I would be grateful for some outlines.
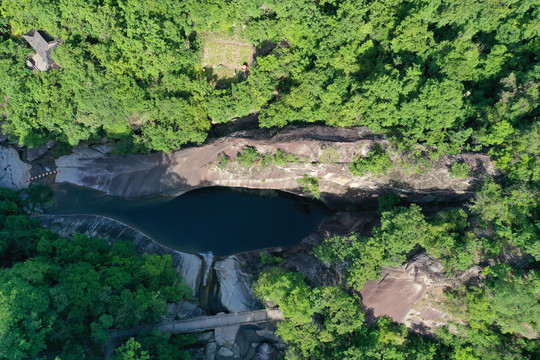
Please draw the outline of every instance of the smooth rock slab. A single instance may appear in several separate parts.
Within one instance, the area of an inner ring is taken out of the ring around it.
[[[249,276],[242,271],[241,265],[236,256],[231,256],[221,260],[219,260],[214,263],[214,269],[220,285],[219,299],[222,305],[230,312],[240,312],[254,310],[256,303],[251,293],[251,288]]]
[[[385,315],[390,317],[393,321],[404,323],[408,315],[415,304],[425,296],[428,290],[435,287],[442,287],[449,284],[449,279],[444,276],[444,270],[442,264],[437,260],[424,253],[415,256],[406,266],[392,267],[384,267],[379,278],[374,280],[367,281],[361,291],[362,297],[362,302],[367,308],[372,310],[373,316],[377,317]]]
[[[234,355],[233,351],[225,347],[221,347],[218,351],[218,355],[221,357],[232,357]]]
[[[216,328],[215,331],[215,339],[217,343],[221,346],[234,344],[238,331],[240,327],[239,325],[233,325],[235,326],[231,326]]]
[[[107,147],[103,148],[81,144],[74,149],[74,153],[57,159],[55,163],[60,172],[56,177],[56,183],[66,182],[103,191],[110,195],[119,195],[127,197],[164,196],[177,196],[194,189],[215,186],[284,190],[303,195],[297,180],[306,174],[320,179],[319,187],[324,200],[338,199],[352,201],[365,198],[367,194],[385,193],[391,190],[401,196],[413,196],[411,200],[421,202],[440,200],[462,200],[472,196],[474,184],[486,174],[494,175],[498,173],[487,155],[469,154],[442,157],[427,173],[411,173],[398,167],[390,170],[386,176],[367,174],[361,177],[353,176],[349,170],[349,163],[358,156],[367,154],[368,149],[388,142],[363,127],[347,128],[334,128],[322,126],[296,127],[284,127],[278,134],[272,134],[266,128],[235,132],[217,139],[211,139],[198,147],[190,147],[170,153],[157,152],[151,154],[115,155],[108,153]],[[217,167],[217,157],[222,153],[233,159],[247,146],[255,147],[260,154],[275,153],[278,149],[303,160],[297,163],[284,164],[266,167],[254,166],[249,169],[233,161],[225,169]],[[455,161],[463,161],[470,165],[472,177],[462,179],[450,177],[449,168]]]
[[[396,322],[403,322],[411,307],[425,294],[427,287],[422,281],[416,281],[410,277],[408,272],[401,268],[384,268],[380,278],[375,280],[368,280],[361,290],[363,304],[369,309],[372,309],[374,317],[387,316]]]
[[[29,164],[24,163],[20,158],[18,153],[15,149],[8,147],[0,146],[0,187],[4,187],[15,190],[29,187],[27,186],[30,184],[24,181],[31,176],[29,174],[31,167]]]

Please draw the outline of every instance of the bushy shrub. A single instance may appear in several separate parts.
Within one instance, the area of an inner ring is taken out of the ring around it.
[[[463,162],[464,163],[454,163],[451,168],[449,172],[451,177],[454,178],[459,178],[464,179],[470,176],[470,169],[467,163]]]
[[[303,178],[298,179],[298,181],[303,187],[303,191],[307,193],[312,193],[316,199],[320,197],[319,178],[308,176],[310,175],[304,174]]]
[[[261,155],[257,152],[256,148],[247,146],[240,152],[239,152],[236,158],[237,161],[241,164],[249,167],[252,166],[260,160],[261,160]]]
[[[261,253],[261,264],[263,265],[267,265],[276,264],[281,262],[284,260],[280,257],[274,256],[266,252],[262,252],[264,253]]]
[[[351,173],[355,176],[363,176],[369,173],[373,175],[381,174],[386,175],[386,173],[393,165],[392,161],[386,152],[379,144],[376,144],[373,150],[368,153],[367,157],[364,158],[359,156],[355,158],[353,162],[350,165],[350,169]]]
[[[220,153],[217,158],[218,165],[217,163],[218,168],[222,169],[222,170],[226,168],[230,163],[230,158],[224,153]]]

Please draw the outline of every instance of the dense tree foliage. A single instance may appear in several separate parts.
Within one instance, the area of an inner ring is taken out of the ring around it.
[[[441,260],[447,272],[451,273],[456,270],[466,270],[473,262],[474,253],[479,245],[472,233],[464,230],[468,227],[467,215],[462,209],[441,212],[427,222],[419,206],[414,204],[409,207],[396,207],[389,211],[383,211],[381,217],[381,226],[374,229],[371,237],[365,237],[355,234],[348,236],[336,236],[326,239],[321,246],[317,248],[315,252],[317,256],[326,262],[335,264],[347,262],[349,275],[348,280],[349,284],[359,291],[367,280],[376,278],[380,272],[381,265],[401,265],[414,248],[421,245],[429,254]]]
[[[540,262],[540,224],[539,219],[540,205],[540,194],[534,184],[520,183],[510,185],[504,188],[489,179],[476,194],[475,200],[471,207],[472,211],[480,216],[482,226],[491,229],[494,234],[483,242],[492,253],[498,254],[505,245],[510,244],[518,246],[535,257]]]
[[[115,353],[114,360],[187,360],[191,359],[191,355],[185,350],[180,350],[195,342],[195,338],[191,336],[181,335],[172,336],[169,334],[162,334],[157,332],[153,333],[142,334],[134,338],[130,338],[122,345],[116,349]]]
[[[158,1],[86,2],[53,0],[48,2],[5,0],[0,7],[1,53],[0,70],[0,97],[5,100],[3,112],[8,115],[2,128],[22,144],[39,145],[48,137],[55,137],[71,144],[103,135],[127,141],[131,150],[171,150],[189,142],[203,142],[211,120],[222,122],[259,111],[262,127],[279,127],[296,122],[317,122],[335,126],[366,125],[373,130],[388,132],[397,137],[402,145],[426,144],[435,146],[438,154],[455,154],[464,149],[492,148],[502,168],[519,169],[519,176],[538,178],[538,162],[534,160],[538,145],[538,129],[533,125],[538,114],[539,89],[538,44],[539,1],[463,1],[458,3],[438,1],[344,0],[315,2],[306,0],[276,1],[248,0],[228,1]],[[258,55],[245,80],[221,89],[213,87],[201,71],[200,63],[204,33],[238,33],[258,48]],[[62,41],[53,57],[62,69],[34,75],[25,70],[25,57],[32,50],[17,36],[32,28],[42,29]]]
[[[309,176],[308,174],[304,174],[303,177],[298,179],[298,183],[302,186],[304,194],[305,193],[311,193],[315,198],[319,198],[320,197],[320,193],[319,184],[320,179],[315,177]]]
[[[103,135],[118,142],[120,151],[174,150],[185,144],[204,142],[212,122],[221,123],[256,112],[262,128],[276,128],[295,123],[318,123],[333,126],[367,125],[373,131],[387,134],[395,150],[436,157],[468,151],[488,152],[504,175],[494,181],[487,178],[468,207],[426,215],[417,205],[399,206],[395,198],[387,197],[380,209],[380,224],[369,234],[331,237],[315,253],[326,262],[347,265],[346,287],[311,288],[300,275],[275,268],[263,273],[255,289],[261,298],[278,303],[287,318],[278,331],[289,344],[288,359],[500,359],[538,358],[538,343],[526,340],[526,335],[539,331],[539,284],[537,266],[540,256],[539,194],[540,190],[539,64],[540,0],[399,1],[395,0],[275,0],[151,1],[3,0],[0,6],[0,100],[3,132],[23,145],[38,146],[51,137],[73,146],[83,140],[99,141]],[[137,257],[129,245],[121,242],[110,247],[102,240],[77,236],[70,242],[42,229],[21,210],[25,205],[15,194],[0,189],[0,254],[3,268],[0,274],[0,356],[13,359],[34,356],[45,349],[59,350],[75,359],[93,351],[107,328],[154,320],[164,309],[165,302],[186,295],[166,257]],[[399,265],[421,248],[441,260],[449,276],[482,261],[485,283],[451,289],[447,306],[465,322],[438,332],[436,342],[407,334],[405,328],[381,317],[373,328],[366,326],[356,293],[369,279],[376,279],[383,265]],[[205,34],[230,34],[241,36],[257,47],[257,56],[245,76],[218,88],[200,66]],[[61,68],[39,73],[26,69],[26,57],[33,52],[20,35],[35,27],[62,41],[52,56]],[[386,150],[378,147],[363,157],[356,157],[349,167],[353,175],[384,174],[395,165]],[[236,158],[243,166],[297,162],[283,154],[261,154],[248,146]],[[118,358],[149,358],[152,341],[131,339],[116,353]],[[500,253],[517,247],[530,262],[517,268],[502,263]],[[318,180],[307,176],[299,180],[306,190],[318,194]],[[467,177],[469,170],[464,163],[450,166],[453,177]],[[218,165],[226,168],[231,160],[222,156]],[[101,299],[94,304],[88,297]]]
[[[528,359],[540,355],[540,347],[534,337],[540,332],[540,273],[534,265],[538,243],[538,193],[528,189],[528,184],[510,185],[506,189],[488,179],[470,206],[470,216],[462,209],[447,210],[426,216],[418,205],[400,206],[399,198],[389,195],[380,198],[380,225],[373,228],[370,236],[357,234],[329,237],[315,250],[315,254],[325,262],[345,266],[348,272],[342,288],[334,286],[311,288],[304,282],[301,274],[289,272],[281,268],[271,268],[262,273],[254,288],[261,299],[280,306],[286,318],[285,323],[279,325],[278,333],[291,345],[286,359],[410,359]],[[436,331],[436,341],[420,338],[408,333],[403,325],[393,325],[388,318],[379,318],[376,325],[369,327],[365,324],[358,293],[367,281],[379,278],[382,267],[400,265],[422,249],[441,261],[448,276],[467,270],[479,262],[493,264],[482,269],[482,283],[465,284],[446,290],[447,300],[441,305],[460,320]],[[500,254],[517,246],[529,254],[524,256],[525,262],[519,267],[508,265],[501,260]],[[333,313],[324,313],[326,308],[340,310]],[[469,217],[475,222],[472,226]]]
[[[171,256],[137,255],[133,243],[118,241],[111,246],[102,238],[92,238],[79,234],[68,240],[40,227],[36,221],[28,217],[24,210],[29,205],[14,192],[0,188],[0,248],[1,252],[0,287],[0,358],[12,360],[34,358],[45,351],[60,353],[62,359],[79,359],[99,354],[101,344],[107,340],[106,330],[110,328],[131,327],[142,323],[157,322],[159,316],[166,312],[166,304],[190,296],[190,291],[173,268]]]
[[[392,323],[388,317],[380,317],[373,326],[366,326],[359,297],[338,286],[332,286],[311,288],[304,282],[302,275],[279,268],[271,268],[262,273],[254,288],[261,299],[278,305],[287,319],[278,325],[278,334],[289,344],[286,359],[460,359],[530,359],[539,354],[540,349],[536,340],[529,340],[520,336],[538,330],[540,305],[535,296],[540,289],[538,274],[532,273],[524,278],[514,277],[512,282],[500,281],[499,276],[508,277],[510,269],[504,266],[493,268],[485,288],[473,286],[467,289],[460,287],[451,292],[448,307],[466,323],[453,324],[453,331],[447,327],[437,332],[437,340],[423,338],[408,332],[404,325]]]
[[[287,359],[387,359],[440,359],[446,351],[435,343],[407,333],[406,328],[402,325],[392,324],[388,318],[379,318],[375,327],[367,327],[364,323],[364,314],[358,297],[350,294],[339,286],[314,288],[307,286],[301,274],[290,272],[280,268],[271,268],[262,274],[255,286],[255,291],[263,300],[271,301],[279,305],[287,320],[278,325],[278,333],[289,345],[286,356]]]
[[[387,170],[392,169],[393,164],[389,156],[382,148],[379,144],[376,144],[375,148],[369,152],[365,158],[359,156],[358,155],[350,165],[350,170],[353,175],[358,176],[362,176],[370,173],[373,175],[386,174]]]

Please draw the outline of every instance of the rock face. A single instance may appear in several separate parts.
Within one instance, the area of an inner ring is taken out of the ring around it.
[[[379,279],[368,281],[361,290],[363,304],[369,309],[372,309],[373,317],[379,317],[384,315],[388,316],[397,322],[403,322],[410,308],[421,298],[425,295],[428,286],[422,281],[417,280],[411,273],[413,268],[408,269],[400,267],[394,268],[384,268],[380,275]]]
[[[171,320],[178,320],[201,316],[205,315],[204,311],[202,310],[196,302],[186,300],[182,300],[177,303],[172,304],[168,304],[168,312],[171,316]]]
[[[362,302],[367,309],[367,321],[373,321],[377,317],[385,315],[397,322],[403,323],[412,330],[423,333],[429,333],[435,328],[445,325],[452,317],[441,308],[440,303],[444,302],[445,297],[443,293],[443,289],[466,281],[478,275],[480,268],[474,267],[463,273],[459,277],[453,278],[445,277],[442,263],[424,253],[420,253],[404,266],[383,268],[378,279],[368,281],[361,290]]]
[[[91,236],[100,236],[112,242],[120,239],[133,242],[138,252],[162,255],[168,254],[172,256],[173,264],[185,281],[188,286],[195,292],[200,288],[201,283],[202,261],[200,257],[194,254],[190,254],[173,250],[159,244],[141,232],[118,221],[103,216],[87,215],[40,215],[36,217],[41,225],[57,233],[61,236],[68,237],[75,233],[82,233]]]
[[[27,151],[27,162],[31,162],[43,156],[49,149],[50,148],[46,145],[36,148],[28,148]]]
[[[332,265],[328,265],[317,259],[313,253],[313,249],[318,245],[326,238],[332,235],[347,235],[353,232],[363,232],[369,230],[377,218],[375,209],[363,211],[353,212],[345,212],[341,211],[323,220],[317,231],[304,238],[300,244],[292,246],[269,248],[262,250],[257,250],[236,254],[236,257],[242,265],[241,269],[248,274],[258,274],[267,267],[273,265],[264,265],[261,260],[261,255],[265,253],[283,259],[279,262],[279,266],[303,274],[307,283],[313,286],[325,286],[336,285],[341,282],[343,276],[341,267],[337,268]]]
[[[191,353],[193,360],[221,360],[225,359],[238,360],[276,360],[280,352],[283,353],[287,346],[283,343],[281,339],[275,336],[276,326],[276,322],[266,322],[257,324],[237,326],[226,328],[216,328],[215,330],[195,335],[197,341],[191,349],[187,350]]]
[[[221,260],[219,260],[214,263],[214,270],[220,285],[219,292],[219,299],[222,305],[232,312],[237,312],[248,311],[254,309],[256,304],[251,293],[250,277],[242,271],[240,262],[234,255]]]
[[[214,331],[215,340],[219,346],[226,346],[224,345],[232,346],[235,342],[236,337],[240,326],[236,325],[237,326],[231,326],[216,328]]]
[[[14,148],[8,147],[0,146],[0,187],[4,187],[12,189],[19,189],[28,187],[29,183],[24,181],[30,176],[29,174],[31,166],[21,161],[18,153]]]
[[[339,197],[343,200],[353,200],[390,189],[404,195],[415,195],[418,199],[410,200],[431,200],[451,196],[458,198],[468,194],[474,177],[482,176],[486,173],[495,174],[493,165],[487,156],[468,154],[443,159],[425,173],[410,173],[400,168],[388,172],[387,176],[373,176],[353,177],[349,171],[349,163],[358,155],[364,155],[377,143],[385,143],[363,127],[341,129],[326,127],[314,126],[310,127],[288,127],[273,135],[266,130],[258,129],[234,132],[224,137],[212,140],[201,146],[184,149],[170,154],[158,153],[147,155],[116,156],[108,154],[106,147],[89,147],[83,144],[76,147],[73,154],[61,157],[55,162],[60,171],[56,178],[56,182],[69,182],[77,185],[91,187],[115,195],[134,197],[165,195],[177,195],[200,187],[221,186],[256,188],[268,188],[303,193],[297,180],[305,174],[320,178],[320,189],[324,198]],[[221,170],[217,165],[217,156],[222,153],[234,159],[245,146],[254,146],[260,154],[275,153],[278,148],[299,158],[301,162],[265,167],[257,165],[248,168],[233,162]],[[456,179],[449,176],[448,165],[457,160],[464,161],[472,168],[473,177],[466,179]]]

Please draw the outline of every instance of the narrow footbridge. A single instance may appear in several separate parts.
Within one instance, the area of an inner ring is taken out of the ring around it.
[[[215,328],[239,325],[253,324],[258,323],[275,320],[284,320],[282,312],[277,309],[264,309],[251,311],[200,317],[191,318],[183,320],[163,322],[157,324],[137,326],[132,328],[116,329],[108,330],[108,342],[106,346],[106,358],[110,357],[114,351],[116,340],[120,338],[126,338],[134,336],[140,333],[152,332],[157,330],[164,334],[167,333],[176,334],[198,332],[215,329]]]

